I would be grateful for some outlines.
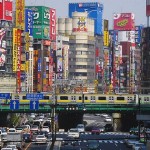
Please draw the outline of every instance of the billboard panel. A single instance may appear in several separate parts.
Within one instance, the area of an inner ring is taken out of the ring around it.
[[[104,31],[104,46],[109,46],[109,32],[108,31]]]
[[[50,8],[50,39],[54,41],[56,41],[56,9]]]
[[[141,39],[143,26],[136,26],[135,29],[135,43],[141,43]]]
[[[104,20],[104,31],[108,31],[108,29],[109,23],[108,25],[109,21],[108,20]]]
[[[135,31],[119,31],[118,34],[118,42],[128,42],[135,43]]]
[[[0,3],[0,11],[1,9],[0,14],[0,20],[12,21],[12,1],[10,0],[1,0]]]
[[[146,0],[146,16],[150,16],[150,0]]]
[[[18,51],[17,44],[17,31],[18,29],[17,28],[13,28],[13,71],[16,72],[17,70],[17,49]]]
[[[38,39],[49,39],[50,38],[49,35],[50,32],[48,31],[50,30],[49,27],[50,26],[42,25],[33,25],[33,38]]]
[[[25,8],[30,9],[33,11],[33,24],[36,25],[49,25],[50,23],[49,19],[50,21],[50,16],[49,7],[41,6],[28,6]]]
[[[114,14],[114,30],[121,30],[119,31],[123,30],[127,31],[130,30],[134,30],[135,28],[135,18],[133,13],[122,13],[118,14]]]
[[[25,32],[29,32],[29,35],[32,36],[33,36],[33,11],[29,9],[25,9]]]
[[[60,73],[63,71],[63,64],[62,57],[57,57],[57,72]]]

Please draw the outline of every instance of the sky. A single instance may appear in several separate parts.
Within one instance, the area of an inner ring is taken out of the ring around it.
[[[146,0],[25,0],[25,3],[28,7],[29,5],[34,6],[45,6],[49,7],[54,8],[56,9],[57,17],[58,18],[68,17],[68,4],[70,3],[87,2],[99,2],[103,4],[104,6],[103,19],[105,19],[109,20],[109,27],[111,28],[113,25],[113,14],[116,13],[131,13],[131,12],[135,14],[135,21],[136,25],[140,25],[141,24],[145,26],[147,26],[146,9]]]

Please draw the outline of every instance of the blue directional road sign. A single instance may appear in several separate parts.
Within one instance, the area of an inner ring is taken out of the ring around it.
[[[30,101],[30,110],[38,110],[39,108],[39,101]]]
[[[10,93],[0,93],[0,99],[10,99]]]
[[[26,95],[26,99],[35,101],[36,100],[44,99],[42,98],[44,97],[42,93],[29,93],[27,94]]]
[[[10,109],[13,110],[18,110],[19,108],[19,100],[11,100],[10,103]]]

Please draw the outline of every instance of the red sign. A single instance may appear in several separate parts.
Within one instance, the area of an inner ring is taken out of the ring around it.
[[[134,14],[130,13],[122,13],[120,14],[114,14],[114,30],[121,30],[119,31],[125,30],[126,31],[135,30],[135,19]]]
[[[56,41],[56,10],[52,8],[50,8],[50,39],[54,41]]]
[[[12,21],[12,0],[0,0],[0,20]]]
[[[146,0],[146,16],[150,16],[150,0]]]

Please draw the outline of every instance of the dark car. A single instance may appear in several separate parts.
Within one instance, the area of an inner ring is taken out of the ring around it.
[[[101,132],[100,128],[98,127],[94,127],[93,129],[92,127],[91,134],[95,134],[99,135]]]
[[[88,140],[88,142],[87,149],[90,150],[99,150],[99,141],[97,140]]]
[[[105,132],[112,132],[113,130],[113,125],[111,124],[106,124],[105,127]]]
[[[31,133],[25,133],[24,135],[23,133],[23,138],[24,142],[31,142],[33,137]]]

